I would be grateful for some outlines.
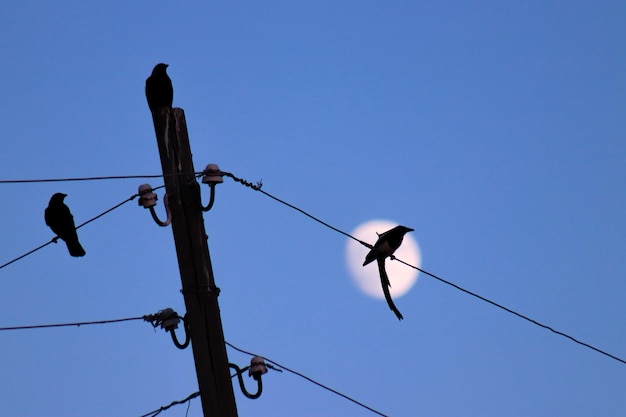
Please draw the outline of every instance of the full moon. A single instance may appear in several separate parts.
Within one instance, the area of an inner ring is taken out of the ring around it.
[[[365,266],[361,266],[369,249],[352,239],[349,239],[346,248],[346,252],[348,268],[355,283],[360,290],[367,295],[376,298],[384,298],[377,263],[373,262]],[[387,258],[386,263],[386,269],[391,285],[390,292],[393,298],[404,296],[417,281],[418,271],[401,263]],[[371,220],[357,227],[351,234],[358,239],[373,245],[378,238],[377,233],[383,233],[399,224],[385,220]],[[411,234],[415,232],[410,232],[404,236],[403,243],[394,255],[405,262],[417,267],[421,267],[421,254],[418,244]]]

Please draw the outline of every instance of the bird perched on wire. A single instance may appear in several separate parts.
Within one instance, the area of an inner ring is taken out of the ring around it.
[[[45,210],[45,214],[44,218],[46,223],[58,237],[64,240],[71,256],[76,257],[83,257],[86,253],[79,241],[73,217],[68,207],[64,202],[64,198],[68,195],[61,193],[56,193],[51,198],[48,206]]]
[[[391,287],[385,267],[385,262],[386,258],[392,255],[400,246],[406,233],[413,231],[414,229],[399,225],[379,235],[378,240],[366,256],[363,266],[377,260],[382,287],[385,298],[390,308],[395,314],[400,321],[404,318],[396,307],[391,297],[389,289]]]
[[[145,92],[149,107],[152,113],[163,107],[172,107],[173,99],[173,88],[171,80],[167,74],[166,70],[169,64],[159,63],[154,68],[151,75],[146,80]]]

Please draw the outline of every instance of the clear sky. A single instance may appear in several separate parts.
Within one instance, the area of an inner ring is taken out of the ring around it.
[[[144,81],[158,61],[168,63],[175,90],[174,106],[185,109],[196,170],[211,162],[252,182],[263,180],[265,190],[348,232],[371,219],[384,219],[410,226],[422,250],[422,268],[617,356],[626,358],[626,218],[626,4],[622,1],[289,1],[174,2],[156,1],[58,1],[5,1],[0,8],[0,127],[4,143],[0,158],[1,179],[50,178],[161,173],[151,117],[144,96]],[[395,302],[406,319],[399,323],[384,301],[365,296],[352,282],[346,262],[347,238],[256,192],[227,179],[219,187],[215,206],[205,219],[227,341],[282,363],[391,416],[625,416],[626,366],[421,274],[412,290]],[[77,328],[0,332],[0,416],[139,416],[197,391],[192,349],[177,350],[166,333],[139,321]],[[171,229],[158,227],[134,200],[78,231],[88,255],[71,259],[63,245],[51,245],[0,271],[0,327],[136,317],[170,307],[185,313]],[[78,224],[132,196],[142,182],[162,185],[160,179],[3,185],[1,264],[52,239],[42,215],[52,193],[64,192]],[[235,386],[239,416],[368,416],[374,414],[291,374],[271,372],[264,377],[264,392],[259,400],[247,400]],[[229,349],[229,360],[245,367],[250,357]],[[193,399],[188,416],[201,416],[200,399]],[[161,415],[184,416],[186,404]]]

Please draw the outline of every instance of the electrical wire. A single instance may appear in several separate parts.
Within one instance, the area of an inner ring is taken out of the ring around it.
[[[388,417],[386,415],[356,400],[336,390],[318,382],[307,376],[303,374],[278,363],[263,356],[264,360],[284,370],[300,377],[316,385],[348,400],[374,413],[384,417]],[[256,354],[249,352],[237,347],[230,343],[226,341],[226,345],[227,345],[233,349],[250,356],[257,356]]]
[[[53,243],[57,243],[59,238],[60,237],[56,236],[49,241],[19,256],[1,265],[0,266],[0,270],[32,254],[36,252]],[[118,204],[110,208],[90,219],[76,226],[76,230],[98,219],[120,207],[125,204],[135,199],[140,194],[135,194]],[[165,184],[157,187],[153,188],[153,191],[165,187]]]
[[[116,319],[108,320],[92,321],[82,322],[64,323],[50,324],[36,325],[20,326],[4,327],[0,327],[0,331],[27,330],[49,328],[70,327],[77,326],[77,327],[89,325],[96,325],[114,323],[130,321],[139,320],[146,320],[146,316],[142,316],[140,317],[136,317]]]
[[[493,301],[461,287],[434,274],[412,265],[402,260],[392,256],[392,259],[397,261],[409,267],[417,270],[429,276],[438,280],[443,283],[453,287],[467,294],[477,298],[492,305],[529,322],[566,338],[574,342],[620,362],[626,364],[626,360],[620,358],[607,352],[579,340],[569,335],[537,321]]]
[[[504,306],[478,294],[463,288],[430,272],[407,263],[397,258],[391,257],[402,263],[463,292],[490,304],[527,321],[581,345],[622,363],[626,365],[626,360],[620,358],[564,333]],[[226,176],[243,185],[261,193],[270,198],[292,209],[297,211],[315,221],[332,230],[358,242],[371,250],[372,245],[360,240],[346,232],[325,222],[302,209],[279,198],[261,189],[262,182],[254,184],[240,178],[228,172],[221,172],[222,175]],[[162,173],[152,175],[135,175],[113,176],[85,177],[41,179],[0,180],[0,184],[56,182],[75,181],[85,181],[119,179],[154,178],[166,177]],[[1,265],[0,270],[42,249],[52,243],[56,243],[59,237],[55,235],[53,239]],[[75,228],[78,229],[94,221],[138,197],[138,193],[107,210],[81,224]],[[202,176],[205,172],[196,172],[196,177]],[[156,190],[164,187],[163,185],[152,189]],[[169,176],[184,175],[182,174],[172,174]]]
[[[67,323],[59,323],[36,325],[17,326],[5,327],[0,327],[0,331],[28,330],[49,328],[72,327],[77,327],[89,325],[97,325],[115,323],[130,321],[141,320],[150,322],[155,326],[157,316],[153,315],[145,315],[143,316],[106,320],[77,322]],[[377,414],[385,417],[386,415],[348,396],[325,385],[320,383],[305,375],[267,358],[264,358],[264,360],[284,370],[301,377],[318,386],[327,390]],[[175,405],[182,404],[198,396],[200,392],[196,392],[183,400],[173,402],[168,405],[143,415],[142,417],[153,417],[157,415],[161,412]],[[230,347],[242,353],[252,356],[257,356],[257,355],[239,348],[228,342],[224,342]]]
[[[37,325],[20,326],[4,327],[0,327],[0,331],[25,330],[66,327],[93,325],[97,325],[115,323],[130,321],[141,320],[151,322],[154,327],[158,326],[158,313],[155,315],[144,315],[144,316],[116,319],[93,321],[88,321],[68,323],[61,323]],[[167,406],[163,406],[158,409],[142,415],[141,417],[154,417],[175,405],[183,404],[200,395],[200,392],[196,392],[184,399],[179,401],[174,401]],[[187,414],[189,410],[189,406],[188,404]]]
[[[160,178],[184,175],[188,173],[174,173],[172,174],[156,174],[134,175],[104,176],[82,177],[58,178],[27,179],[0,180],[0,184],[15,184],[38,183],[65,182],[91,181],[104,180],[134,179],[147,178]],[[203,174],[201,171],[195,174]]]
[[[240,183],[247,187],[260,192],[265,195],[301,213],[315,221],[345,236],[354,240],[371,249],[372,245],[362,241],[347,233],[327,223],[305,211],[269,193],[262,190],[262,182],[258,182],[257,184],[253,184],[237,177],[231,173],[227,172],[222,172],[223,175],[231,178],[235,181]]]
[[[187,405],[187,407],[185,417],[188,417],[189,409],[190,409],[191,401],[189,401]]]
[[[580,345],[602,354],[621,363],[626,364],[626,360],[623,359],[575,338],[565,333],[548,326],[526,316],[478,294],[468,290],[423,269],[417,267],[392,256],[391,259],[397,260],[405,265],[421,272],[480,300],[488,303],[518,317],[547,330],[564,337]],[[263,194],[280,203],[295,210],[316,221],[332,230],[350,238],[358,242],[371,249],[372,245],[362,241],[347,233],[319,219],[305,211],[261,189],[262,184],[253,185],[247,181],[239,179],[230,174],[228,176],[248,187]]]
[[[353,236],[323,221],[318,218],[295,206],[272,195],[263,190],[259,189],[258,191],[267,196],[303,214],[317,222],[337,232],[346,236],[371,249],[372,245],[360,240]]]
[[[185,404],[183,403],[189,402],[194,398],[198,397],[200,394],[200,392],[196,392],[183,399],[184,400],[174,401],[169,404],[170,405],[163,406],[158,409],[145,414],[139,417],[154,417],[161,413],[161,412],[166,410],[176,405]],[[188,408],[187,411],[188,413]]]
[[[41,245],[40,246],[29,251],[11,260],[0,266],[0,270],[1,269],[30,255],[45,247],[52,243],[56,243],[54,237],[53,239],[46,243]]]

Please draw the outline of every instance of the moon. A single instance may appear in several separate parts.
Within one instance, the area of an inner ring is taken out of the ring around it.
[[[363,267],[362,264],[369,249],[352,239],[349,239],[346,248],[347,265],[356,286],[365,294],[374,298],[384,298],[376,261]],[[393,261],[388,258],[386,262],[386,268],[391,285],[390,293],[395,298],[405,295],[417,281],[418,271],[399,262]],[[398,225],[398,223],[386,220],[371,220],[359,226],[350,234],[356,238],[367,243],[374,244],[378,238],[377,233],[382,233]],[[405,235],[401,246],[394,254],[399,259],[419,268],[421,267],[421,252],[416,240],[412,237],[411,233]]]

